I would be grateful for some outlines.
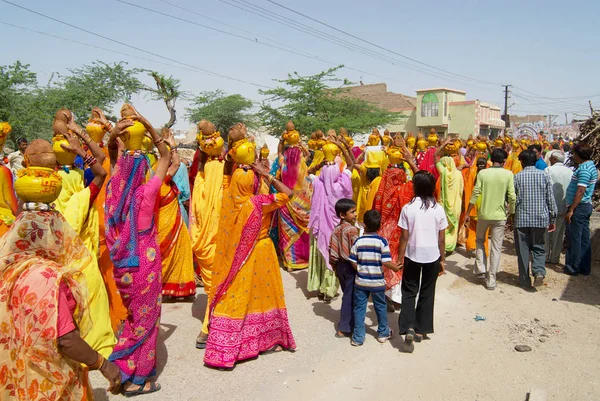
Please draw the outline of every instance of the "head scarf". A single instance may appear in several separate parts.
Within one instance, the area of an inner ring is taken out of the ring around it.
[[[336,225],[339,224],[339,219],[336,215],[335,210],[335,205],[337,201],[343,198],[352,198],[352,185],[351,178],[345,173],[340,171],[340,163],[324,166],[319,177],[315,180],[312,200],[310,217],[308,225],[309,229],[316,239],[318,249],[325,260],[328,268],[331,269],[329,262],[329,247],[331,235]]]

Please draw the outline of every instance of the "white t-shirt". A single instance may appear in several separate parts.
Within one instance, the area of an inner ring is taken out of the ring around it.
[[[409,233],[408,243],[406,249],[405,256],[415,262],[424,263],[431,263],[437,260],[441,256],[439,251],[438,242],[439,231],[446,229],[448,225],[446,216],[443,207],[436,203],[435,207],[431,207],[425,210],[421,208],[423,204],[420,198],[416,197],[413,201],[403,207],[398,225]]]

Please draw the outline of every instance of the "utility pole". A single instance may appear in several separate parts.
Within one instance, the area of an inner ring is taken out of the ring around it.
[[[508,112],[509,87],[512,85],[503,85],[504,89],[504,96],[505,100],[504,109],[504,113],[501,118],[505,123],[505,127],[506,129],[510,128],[510,120]]]

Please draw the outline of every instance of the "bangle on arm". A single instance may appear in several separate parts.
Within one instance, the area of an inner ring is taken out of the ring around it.
[[[157,146],[165,142],[164,137],[163,139],[162,137],[154,141],[154,144]]]
[[[88,365],[88,367],[90,371],[94,370],[98,370],[104,365],[105,359],[102,355],[98,353],[98,355],[97,359],[95,363],[91,365]]]

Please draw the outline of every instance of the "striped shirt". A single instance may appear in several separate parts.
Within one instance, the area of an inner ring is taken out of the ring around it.
[[[365,234],[356,240],[351,250],[349,260],[356,265],[357,273],[355,281],[355,286],[362,289],[373,291],[385,291],[385,280],[383,270],[383,263],[391,262],[392,260],[388,243],[385,239],[375,234]]]
[[[585,187],[586,190],[581,200],[581,203],[591,203],[592,197],[596,183],[598,179],[598,173],[593,161],[590,160],[585,162],[580,165],[573,174],[570,182],[567,188],[565,203],[570,206],[573,203],[578,186]]]
[[[514,180],[515,190],[517,199],[516,203],[515,224],[515,228],[546,228],[551,224],[555,223],[557,215],[557,208],[554,197],[550,176],[544,171],[540,170],[533,166],[526,167],[519,173],[515,175]]]
[[[330,265],[334,268],[339,261],[348,261],[352,247],[359,234],[358,228],[351,224],[343,220],[334,229],[331,236],[329,252],[329,257]]]

